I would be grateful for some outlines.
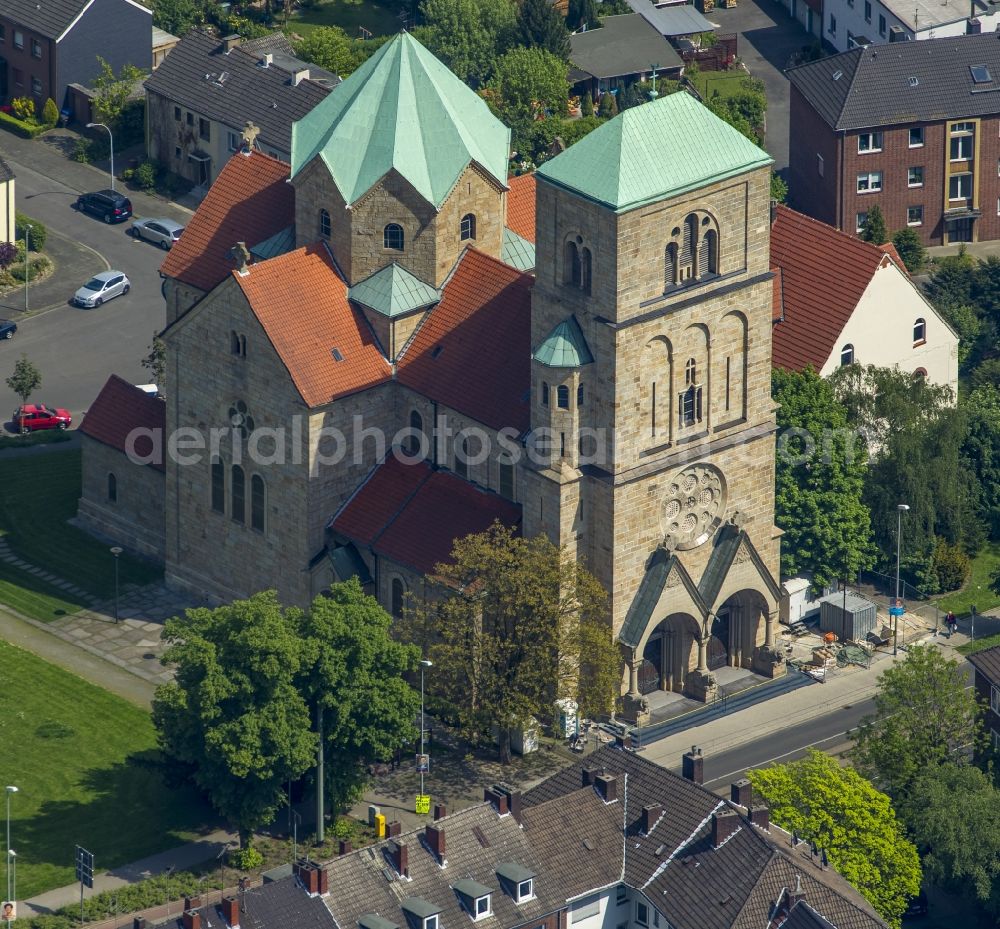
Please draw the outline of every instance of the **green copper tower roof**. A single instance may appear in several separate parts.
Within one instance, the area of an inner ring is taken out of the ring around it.
[[[571,316],[555,327],[533,354],[534,360],[549,367],[558,368],[576,368],[593,362],[593,358],[583,333],[575,317]]]
[[[292,178],[317,155],[322,158],[348,205],[355,203],[391,169],[395,169],[431,204],[440,207],[469,163],[474,162],[504,186],[506,181],[510,131],[491,114],[485,102],[409,34],[403,33],[390,40],[292,128]]]
[[[722,180],[772,163],[770,156],[688,94],[679,92],[627,110],[590,133],[538,169],[538,176],[620,212]]]
[[[438,291],[395,263],[392,263],[349,289],[348,295],[350,299],[386,316],[392,318],[437,302],[442,298]]]

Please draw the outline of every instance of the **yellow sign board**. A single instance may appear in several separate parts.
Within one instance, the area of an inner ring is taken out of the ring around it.
[[[420,814],[430,814],[431,797],[428,795],[417,795],[415,799],[415,813]]]

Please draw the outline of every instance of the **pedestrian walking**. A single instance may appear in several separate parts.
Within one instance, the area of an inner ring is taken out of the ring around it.
[[[954,613],[950,609],[945,618],[945,621],[947,633],[947,637],[950,638],[955,631],[957,631],[957,619]]]

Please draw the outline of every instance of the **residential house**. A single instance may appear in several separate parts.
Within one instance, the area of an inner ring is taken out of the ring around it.
[[[480,923],[499,929],[523,927],[593,929],[761,929],[765,927],[886,929],[871,904],[826,863],[826,854],[777,827],[745,778],[732,784],[726,800],[701,787],[698,772],[705,759],[693,751],[683,758],[689,780],[630,752],[606,746],[581,763],[571,765],[525,793],[501,784],[484,789],[484,802],[451,813],[439,804],[432,823],[405,833],[398,822],[388,823],[390,838],[356,850],[345,840],[340,855],[327,863],[296,862],[293,875],[261,885],[213,906],[188,899],[183,917],[170,922],[179,929],[250,926],[265,929],[449,929]]]
[[[824,377],[843,365],[857,363],[896,368],[949,388],[956,399],[958,387],[958,337],[913,282],[892,246],[877,246],[780,205],[774,211],[771,233],[771,264],[776,273],[774,295],[773,361],[776,366],[799,371],[810,365]]]
[[[774,410],[770,399],[773,272],[768,264],[770,156],[683,92],[625,111],[524,178],[508,179],[510,133],[480,98],[406,32],[393,38],[291,128],[291,165],[254,150],[234,154],[161,267],[167,311],[166,431],[193,430],[218,437],[196,460],[180,454],[165,460],[165,574],[168,584],[226,601],[272,586],[287,603],[306,604],[336,581],[358,575],[388,611],[398,614],[406,598],[445,595],[432,575],[457,538],[500,521],[532,537],[542,533],[591,568],[610,594],[608,623],[628,656],[622,684],[632,716],[645,713],[644,691],[663,689],[713,700],[723,675],[775,677],[786,670],[777,647],[779,532],[774,525]],[[260,455],[263,437],[283,450]],[[171,67],[179,45],[155,74]]]
[[[179,37],[173,35],[165,31],[154,26],[152,30],[152,49],[153,53],[152,68],[154,71],[160,65],[169,53],[180,41]]]
[[[1000,239],[1000,39],[991,33],[895,44],[890,51],[877,46],[856,49],[796,67],[786,72],[791,84],[790,133],[795,142],[790,151],[789,180],[791,206],[849,233],[859,231],[872,205],[881,207],[889,232],[904,228],[916,230],[925,245]]]
[[[15,174],[8,164],[0,157],[0,243],[13,242],[16,236]]]
[[[571,48],[569,81],[579,93],[590,92],[595,101],[604,92],[617,92],[638,81],[649,79],[655,66],[659,75],[676,79],[682,74],[683,62],[675,49],[641,15],[632,13],[605,17],[601,28],[570,35]]]
[[[691,3],[683,2],[657,6],[648,0],[627,0],[628,5],[635,13],[640,15],[666,39],[670,40],[713,32],[718,27],[709,20]]]
[[[135,0],[60,0],[42,4],[34,0],[5,0],[0,6],[0,105],[18,97],[31,97],[39,110],[50,97],[62,109],[69,84],[88,86],[101,71],[97,56],[103,57],[117,73],[127,63],[146,69],[151,65],[152,10]]]
[[[225,162],[244,145],[242,133],[248,122],[257,128],[255,148],[287,162],[291,159],[291,124],[311,111],[340,80],[336,75],[294,57],[289,40],[279,33],[244,43],[236,34],[219,39],[206,32],[195,29],[183,38],[145,82],[147,97],[147,131],[149,155],[206,190],[212,184]]]
[[[1000,646],[994,646],[967,656],[975,671],[975,688],[978,696],[986,708],[984,720],[985,726],[990,735],[991,744],[993,751],[1000,751]]]

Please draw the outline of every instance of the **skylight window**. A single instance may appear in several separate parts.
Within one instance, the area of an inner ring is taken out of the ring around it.
[[[970,65],[970,71],[975,84],[991,83],[992,79],[988,67],[985,64],[981,65]]]
[[[843,72],[840,70],[836,70],[832,75],[832,80],[837,81],[843,76]]]
[[[331,353],[333,358],[336,362],[340,362],[344,360],[343,356],[341,352],[338,348],[332,348]]]
[[[908,83],[910,87],[917,87],[919,84],[919,79],[913,75],[908,78]]]

